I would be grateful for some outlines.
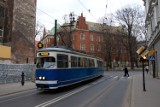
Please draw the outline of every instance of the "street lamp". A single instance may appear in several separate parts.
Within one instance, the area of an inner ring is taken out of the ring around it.
[[[72,31],[72,26],[74,26],[75,19],[74,14],[72,11],[69,15],[70,23],[70,32],[69,39],[70,43],[69,41],[69,46],[72,47],[72,33],[71,29]]]
[[[143,75],[143,91],[146,91],[145,82],[145,77],[144,66],[144,62],[148,61],[147,60],[146,56],[142,57],[140,59],[142,63]]]
[[[143,91],[146,91],[145,84],[145,76],[144,67],[144,63],[148,61],[147,60],[146,54],[147,55],[149,51],[148,51],[146,46],[142,46],[137,50],[137,54],[140,55],[140,62],[142,62],[142,66],[143,74],[142,73],[143,79]]]

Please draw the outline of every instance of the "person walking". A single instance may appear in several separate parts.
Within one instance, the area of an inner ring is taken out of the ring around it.
[[[145,69],[148,75],[149,68],[148,70],[148,66],[146,66]]]
[[[124,76],[127,77],[125,76],[129,77],[129,75],[128,70],[126,66],[124,66]]]

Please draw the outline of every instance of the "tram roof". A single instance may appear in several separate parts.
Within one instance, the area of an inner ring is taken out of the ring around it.
[[[90,57],[96,58],[98,57],[93,56],[83,52],[80,52],[71,48],[60,46],[62,47],[52,46],[54,47],[43,48],[38,50],[38,52],[46,52],[51,51],[62,52],[74,54],[79,55],[84,55]],[[100,59],[101,59],[101,58],[97,58]]]

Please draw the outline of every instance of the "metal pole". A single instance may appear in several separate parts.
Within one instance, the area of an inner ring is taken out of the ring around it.
[[[57,37],[56,39],[57,35],[57,20],[55,20],[55,28],[54,41],[54,46],[57,46]]]
[[[142,59],[142,63],[143,73],[143,91],[146,91],[145,84],[145,78],[144,65],[144,59]]]
[[[155,61],[154,60],[152,61],[153,67],[153,78],[157,77],[156,76],[155,73],[156,75],[155,70]]]
[[[155,73],[156,75],[155,71],[156,73],[155,68],[155,60],[152,61],[153,71],[153,77],[154,79],[156,77]],[[154,43],[153,45],[153,51],[154,49]],[[153,55],[154,57],[155,59],[155,55]],[[152,24],[151,23],[151,25],[152,25]]]
[[[70,19],[70,28],[69,41],[69,45],[67,46],[72,47],[72,30],[71,32],[72,28],[71,30],[72,25],[72,21]]]
[[[70,21],[70,31],[69,38],[69,42],[68,46],[72,48],[72,28],[74,21],[75,23],[74,13],[71,12],[69,15]]]

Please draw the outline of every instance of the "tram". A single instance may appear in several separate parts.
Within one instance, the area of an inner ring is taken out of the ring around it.
[[[37,88],[40,89],[56,89],[61,87],[68,86],[84,81],[92,79],[103,75],[104,72],[103,61],[102,59],[83,53],[69,49],[64,48],[52,47],[50,48],[39,49],[37,53],[36,61],[36,65],[37,67],[35,75],[36,77],[35,83]]]

